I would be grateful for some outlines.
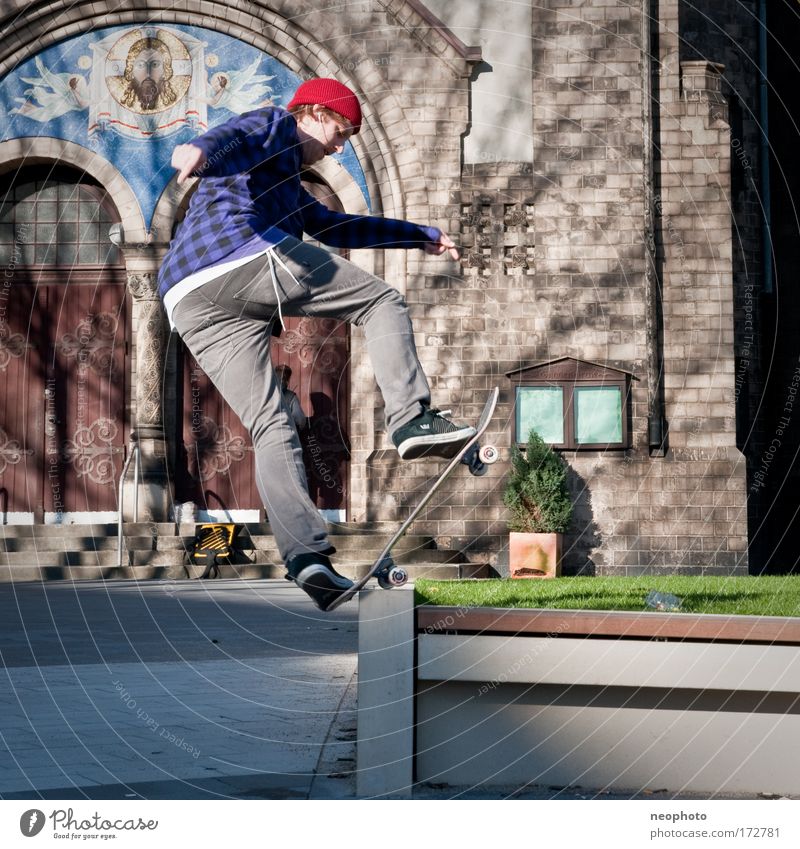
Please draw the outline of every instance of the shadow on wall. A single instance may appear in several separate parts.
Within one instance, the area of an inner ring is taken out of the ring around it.
[[[562,559],[562,574],[566,576],[596,576],[597,567],[592,554],[600,547],[602,540],[598,527],[593,517],[592,499],[591,492],[585,479],[570,466],[567,479],[567,484],[574,507],[571,531],[565,535]]]

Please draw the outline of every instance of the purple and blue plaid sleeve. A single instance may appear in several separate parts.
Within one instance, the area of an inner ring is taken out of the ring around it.
[[[304,192],[302,211],[305,232],[327,245],[340,248],[402,248],[406,249],[423,248],[427,243],[437,241],[442,232],[438,228],[420,225],[405,220],[348,214],[330,210],[308,193]]]

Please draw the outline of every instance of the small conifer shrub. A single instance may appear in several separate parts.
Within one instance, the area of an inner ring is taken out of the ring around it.
[[[566,533],[572,520],[573,506],[566,482],[568,469],[566,461],[549,446],[535,431],[531,429],[525,453],[513,445],[511,455],[512,467],[504,493],[504,502],[511,512],[508,524],[510,531],[528,533]]]

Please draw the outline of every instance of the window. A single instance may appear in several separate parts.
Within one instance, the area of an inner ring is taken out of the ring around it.
[[[118,220],[104,189],[86,182],[79,182],[75,174],[54,172],[41,179],[21,180],[15,185],[0,190],[0,263],[30,266],[50,266],[57,267],[118,265],[122,261],[119,249],[112,244],[108,234],[110,226]]]
[[[519,444],[526,443],[531,429],[535,430],[544,440],[555,447],[574,450],[628,448],[629,391],[631,375],[626,372],[570,358],[564,359],[520,369],[507,375],[516,383],[515,410],[515,441]]]
[[[563,444],[565,440],[564,431],[564,391],[562,387],[548,386],[539,387],[518,387],[517,392],[517,442],[527,441],[527,439],[521,439],[519,435],[528,434],[532,428],[548,443]]]
[[[620,387],[592,386],[575,386],[574,391],[575,442],[580,445],[619,443],[623,441],[623,416],[622,391]]]

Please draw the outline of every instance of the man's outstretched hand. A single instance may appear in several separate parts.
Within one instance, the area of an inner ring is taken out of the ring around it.
[[[425,247],[426,252],[435,255],[440,255],[447,252],[453,260],[458,260],[460,255],[457,247],[450,237],[445,233],[440,231],[440,235],[438,241],[434,242],[428,242]]]
[[[202,149],[190,144],[181,144],[174,148],[171,161],[172,166],[179,171],[177,181],[180,185],[193,175],[194,172],[202,168],[206,162],[206,156]]]

